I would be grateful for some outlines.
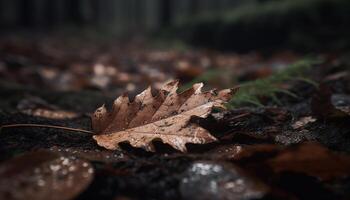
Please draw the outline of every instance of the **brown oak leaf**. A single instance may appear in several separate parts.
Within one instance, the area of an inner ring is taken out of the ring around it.
[[[179,151],[186,152],[186,143],[191,143],[202,144],[216,141],[216,139],[205,129],[196,124],[189,122],[192,116],[202,117],[203,118],[208,116],[214,107],[223,107],[223,103],[227,102],[232,96],[236,90],[234,89],[227,89],[219,91],[213,90],[206,92],[201,91],[203,84],[201,83],[195,84],[189,89],[179,94],[177,93],[178,87],[178,81],[171,81],[164,85],[160,90],[156,96],[152,95],[150,87],[135,97],[131,103],[127,95],[122,95],[116,99],[110,112],[103,106],[97,109],[92,118],[92,126],[96,135],[93,136],[99,145],[109,149],[118,149],[121,142],[129,142],[131,146],[143,148],[148,151],[155,151],[152,141],[156,140],[160,140],[170,145]]]

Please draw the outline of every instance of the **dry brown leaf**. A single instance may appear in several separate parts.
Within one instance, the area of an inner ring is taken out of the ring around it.
[[[97,109],[92,118],[92,125],[95,133],[94,138],[100,146],[110,149],[119,149],[118,144],[122,142],[129,142],[131,146],[143,148],[148,151],[154,151],[153,140],[160,140],[185,153],[186,149],[185,144],[190,143],[202,144],[216,141],[216,138],[209,134],[209,132],[196,124],[190,122],[191,116],[204,117],[209,115],[214,107],[222,107],[224,103],[230,99],[235,91],[231,89],[222,90],[218,92],[214,90],[206,92],[201,91],[203,83],[194,84],[193,87],[179,94],[177,93],[178,87],[178,81],[171,81],[163,86],[157,95],[153,97],[150,87],[135,97],[133,102],[130,101],[127,95],[123,95],[116,99],[113,105],[112,111],[108,112],[104,106]]]
[[[307,174],[307,175],[317,177],[321,180],[330,180],[335,178],[348,177],[350,174],[350,156],[342,154],[338,154],[317,143],[304,143],[296,146],[287,148],[278,153],[278,155],[270,159],[266,162],[272,169],[275,172],[295,172]]]

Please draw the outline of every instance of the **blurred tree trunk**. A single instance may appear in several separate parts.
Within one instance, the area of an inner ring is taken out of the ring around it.
[[[76,25],[82,25],[83,23],[83,19],[81,15],[80,4],[81,6],[81,0],[65,0],[65,5],[67,12],[67,16],[66,20],[67,22],[71,22]]]
[[[172,21],[172,0],[160,0],[160,7],[159,5],[160,13],[160,25],[162,28],[170,26]]]
[[[46,1],[44,2],[45,4],[44,14],[45,18],[45,26],[49,27],[49,28],[56,24],[57,24],[56,15],[58,14],[56,8],[56,0],[52,0],[50,1]]]
[[[13,1],[4,0],[0,0],[0,25],[8,27],[14,27],[12,26],[20,25],[19,12],[19,3],[21,3],[17,0],[18,1],[13,0]]]
[[[100,22],[100,1],[98,0],[90,0],[90,2],[92,9],[92,20],[95,25],[98,25]]]
[[[33,24],[34,18],[34,14],[33,9],[34,11],[34,3],[33,5],[32,1],[24,0],[19,0],[19,11],[20,25],[27,28],[32,26]]]
[[[138,31],[153,31],[169,27],[182,20],[207,12],[211,13],[221,11],[234,6],[239,2],[244,2],[240,0],[149,0],[0,0],[0,26],[5,27],[42,28],[48,28],[59,25],[65,25],[69,24],[73,25],[82,26],[87,25],[108,27],[119,32]],[[248,0],[252,2],[257,0]]]
[[[156,0],[148,0],[145,4],[144,8],[145,10],[145,22],[146,30],[148,31],[152,31],[159,28],[159,24],[158,22],[160,17],[158,12],[159,10],[158,5],[159,7],[158,1]]]
[[[190,0],[189,3],[189,9],[191,13],[189,14],[193,15],[197,15],[198,13],[198,7],[199,1],[197,0]]]

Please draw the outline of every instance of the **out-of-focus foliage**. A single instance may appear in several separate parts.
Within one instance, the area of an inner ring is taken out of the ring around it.
[[[346,0],[295,0],[293,1],[284,0],[280,1],[266,1],[249,3],[227,11],[214,14],[203,15],[192,19],[184,19],[178,26],[181,31],[183,38],[192,43],[197,45],[208,46],[226,50],[247,51],[254,49],[270,49],[276,47],[288,46],[294,49],[305,51],[306,50],[321,50],[326,48],[339,49],[348,47],[350,43],[348,37],[350,30],[348,23],[350,19],[350,2]]]
[[[250,81],[246,81],[238,85],[240,88],[229,103],[227,107],[237,107],[245,105],[263,106],[259,98],[266,97],[272,99],[272,101],[278,104],[282,104],[281,103],[277,96],[278,93],[283,93],[292,97],[297,98],[297,95],[293,93],[287,89],[283,88],[284,84],[289,81],[303,81],[315,86],[317,86],[317,83],[313,81],[313,80],[306,76],[306,72],[315,64],[319,62],[315,60],[309,59],[304,59],[295,63],[280,71],[276,72],[270,76]],[[220,78],[229,73],[229,72],[222,70],[217,70],[213,69],[206,72],[189,83],[183,86],[180,91],[183,91],[191,86],[191,84],[198,82],[210,82],[215,79],[215,80]],[[237,85],[237,78],[232,75],[231,80],[232,85]]]
[[[288,90],[281,87],[281,85],[287,81],[296,80],[304,81],[313,85],[317,87],[317,84],[309,78],[305,76],[305,72],[315,63],[315,61],[307,60],[302,60],[294,64],[293,64],[286,69],[282,71],[276,73],[266,78],[259,79],[252,81],[247,82],[240,85],[240,89],[232,99],[229,104],[229,106],[235,107],[247,104],[252,104],[258,106],[263,106],[259,99],[259,98],[263,97],[267,97],[272,99],[275,103],[280,104],[281,103],[277,96],[278,93],[283,93],[292,97],[297,97],[297,95],[293,93]]]

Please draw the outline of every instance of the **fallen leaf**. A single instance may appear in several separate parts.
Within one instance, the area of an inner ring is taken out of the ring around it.
[[[17,109],[21,111],[20,112],[25,114],[30,115],[37,117],[41,117],[51,119],[70,119],[75,118],[79,116],[79,114],[71,111],[64,110],[54,105],[50,104],[44,100],[39,97],[34,96],[30,96],[18,102]]]
[[[278,153],[278,155],[270,159],[266,162],[276,173],[285,172],[294,172],[306,174],[310,176],[316,177],[322,180],[330,180],[334,178],[341,178],[350,175],[350,157],[346,155],[338,154],[329,150],[323,146],[317,143],[305,143],[294,147],[290,147],[285,149]]]
[[[37,109],[27,110],[23,110],[22,112],[29,115],[51,119],[70,119],[74,118],[78,116],[78,114],[74,112],[63,110],[53,110],[42,108],[35,108]]]
[[[118,144],[122,142],[129,142],[131,146],[143,148],[148,151],[154,151],[153,140],[160,140],[178,150],[184,152],[187,150],[185,144],[190,143],[202,144],[216,141],[216,138],[209,134],[207,130],[195,124],[190,122],[191,116],[203,117],[207,117],[211,112],[214,107],[223,107],[223,104],[231,98],[235,90],[229,89],[218,91],[213,90],[206,92],[201,91],[203,83],[194,84],[193,87],[179,94],[177,93],[178,87],[178,81],[171,81],[163,86],[160,90],[157,96],[153,96],[150,87],[135,97],[133,102],[130,101],[127,95],[123,95],[116,99],[113,105],[112,111],[108,112],[104,106],[97,109],[92,118],[92,125],[95,133],[94,138],[100,146],[110,149],[115,149],[119,148]]]
[[[350,176],[350,156],[344,154],[333,152],[320,144],[315,142],[308,142],[288,147],[284,147],[272,144],[239,145],[238,144],[222,146],[209,152],[209,153],[215,155],[211,158],[222,160],[238,161],[244,164],[245,168],[249,168],[252,167],[253,171],[260,170],[266,167],[272,170],[276,174],[287,172],[299,173],[317,178],[324,181],[328,181],[333,179],[346,177]]]
[[[26,199],[47,200],[47,199],[54,200],[59,199],[61,200],[72,199],[85,189],[91,183],[93,176],[93,169],[90,164],[82,160],[71,157],[60,156],[59,154],[43,151],[38,151],[21,155],[8,161],[4,161],[0,166],[0,199],[15,199],[22,200]]]
[[[294,129],[298,129],[302,128],[307,125],[307,124],[312,123],[316,121],[316,119],[311,116],[307,116],[305,117],[301,117],[299,120],[292,124],[292,128]]]
[[[272,144],[264,144],[248,145],[234,144],[230,144],[228,145],[224,145],[212,150],[209,152],[212,156],[212,158],[222,160],[227,160],[236,161],[244,159],[251,159],[251,157],[259,157],[257,156],[264,157],[266,155],[270,156],[277,152],[280,148],[276,145]]]
[[[332,101],[332,92],[331,87],[325,84],[321,84],[319,87],[319,91],[315,94],[313,96],[311,102],[311,109],[313,114],[316,118],[325,120],[326,119],[334,119],[347,118],[350,116],[350,112],[348,107],[339,106],[335,106]]]

